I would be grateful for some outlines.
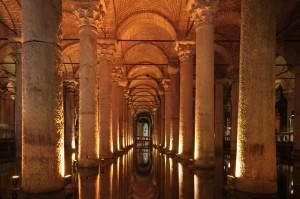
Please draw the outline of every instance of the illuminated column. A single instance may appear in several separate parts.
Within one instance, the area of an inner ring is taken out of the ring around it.
[[[162,148],[165,148],[165,120],[165,96],[163,92],[162,91],[158,91],[161,93],[159,93],[161,101],[160,102],[160,141],[161,141],[160,143]]]
[[[274,124],[275,112],[274,106],[275,102],[274,79],[273,69],[275,57],[276,25],[276,18],[275,3],[271,4],[267,1],[242,0],[241,31],[240,62],[239,97],[238,120],[237,148],[236,167],[235,174],[236,178],[236,188],[241,191],[247,192],[264,193],[273,193],[277,191],[276,170],[276,156]]]
[[[119,150],[123,149],[124,147],[124,126],[123,119],[124,115],[123,114],[124,110],[124,106],[123,91],[123,86],[122,88],[120,84],[119,85],[119,94],[118,92],[119,96],[119,118],[118,116],[119,124],[118,128],[119,134],[119,141],[118,139],[119,146]]]
[[[194,4],[192,12],[192,18],[194,19],[196,26],[196,84],[195,107],[195,136],[194,157],[196,165],[202,167],[214,167],[214,148],[215,150],[214,141],[214,18],[216,11],[217,0],[212,0],[204,2],[202,1]]]
[[[114,105],[112,102],[112,62],[113,56],[115,52],[115,40],[102,40],[99,44],[99,77],[100,75],[99,82],[99,100],[100,134],[100,158],[113,158],[113,148],[112,125],[112,106]]]
[[[12,39],[10,45],[12,49],[13,54],[16,60],[16,87],[15,108],[15,129],[16,149],[16,156],[17,158],[21,158],[22,146],[22,130],[23,132],[22,125],[22,75],[22,43],[16,39]]]
[[[236,157],[237,131],[238,111],[239,91],[239,72],[237,67],[236,69],[234,69],[231,75],[232,84],[231,85],[231,123],[230,142],[230,158],[232,163],[231,166],[232,164],[231,170],[233,174],[235,170],[235,164],[234,164]]]
[[[170,80],[168,79],[164,79],[162,83],[163,83],[163,85],[165,93],[165,102],[164,121],[165,126],[164,137],[164,145],[166,150],[169,150],[170,144],[170,132],[171,128],[172,110],[172,106],[173,108],[172,102],[173,104],[172,94],[170,90]]]
[[[154,145],[157,145],[158,144],[157,135],[158,137],[157,133],[158,135],[157,126],[157,108],[153,108],[152,113],[152,117],[153,119],[152,124],[153,122],[152,129],[152,133],[151,131],[152,135],[152,141]]]
[[[178,53],[180,61],[180,94],[179,117],[179,136],[178,153],[185,157],[189,158],[193,156],[193,115],[193,68],[192,53],[194,46],[194,42],[190,41],[181,41],[176,43],[176,49]]]
[[[118,79],[119,78],[115,77],[115,73],[113,71],[112,93],[111,102],[112,120],[111,119],[112,125],[112,133],[113,147],[113,151],[114,153],[118,151],[118,147],[119,131],[118,127],[119,123],[119,118],[118,120],[119,114],[119,105],[120,107],[119,100],[119,92]]]
[[[299,158],[300,156],[300,105],[299,101],[300,97],[300,69],[298,68],[296,68],[294,72],[295,72],[295,103],[294,105],[295,109],[295,113],[294,130],[294,139],[293,152],[295,157]]]
[[[171,108],[171,119],[170,124],[171,122],[170,133],[170,145],[169,150],[170,150],[175,153],[179,152],[178,151],[178,142],[179,122],[179,94],[178,89],[179,85],[178,76],[178,68],[168,65],[168,71],[170,78],[170,89],[172,105]]]
[[[74,81],[65,81],[64,84],[64,115],[65,120],[64,139],[65,159],[65,173],[67,174],[71,174],[72,172],[72,153],[75,148],[75,100],[74,96],[75,92],[76,84]]]
[[[81,3],[75,4],[74,13],[76,15],[79,26],[80,50],[80,58],[79,81],[79,150],[78,159],[80,167],[92,167],[98,165],[99,153],[99,140],[97,108],[97,81],[96,76],[97,54],[97,34],[98,36],[97,27],[102,16],[100,16],[99,4],[95,2],[86,3]]]
[[[35,193],[56,191],[63,188],[64,164],[64,143],[63,138],[64,132],[63,99],[62,69],[59,58],[60,58],[58,42],[59,37],[61,18],[61,0],[44,1],[28,0],[22,0],[22,16],[23,58],[22,85],[23,107],[23,114],[22,116],[24,129],[22,139],[22,191]]]
[[[214,123],[215,129],[215,148],[216,152],[218,155],[222,155],[223,150],[224,134],[224,81],[222,80],[216,80],[215,83],[215,108],[214,113],[215,125]]]

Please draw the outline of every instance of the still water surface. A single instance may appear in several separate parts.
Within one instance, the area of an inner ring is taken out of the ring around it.
[[[227,199],[240,198],[244,199],[251,198],[257,198],[265,199],[269,198],[290,199],[300,199],[300,167],[291,163],[278,164],[278,183],[279,191],[277,196],[263,196],[240,193],[234,191],[228,188],[226,177],[228,173],[232,172],[233,162],[225,156],[217,157],[216,162],[217,167],[213,170],[194,170],[186,164],[178,162],[177,159],[160,153],[155,149],[131,149],[125,154],[113,160],[102,162],[98,169],[78,169],[69,165],[66,169],[72,176],[66,186],[65,190],[57,193],[38,195],[26,195],[12,189],[11,176],[19,173],[19,164],[15,162],[3,163],[0,164],[0,198],[7,199],[13,198],[48,199],[124,199]]]

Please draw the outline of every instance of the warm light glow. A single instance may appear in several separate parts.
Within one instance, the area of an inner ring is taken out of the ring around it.
[[[14,175],[10,178],[15,179],[19,179],[21,177],[17,175]]]
[[[110,196],[114,195],[113,194],[113,164],[111,164],[110,167],[110,175],[109,190]]]
[[[236,160],[235,177],[241,177],[243,175],[243,171],[244,169],[242,161],[243,161],[243,156],[241,148],[242,142],[241,136],[239,131],[238,130],[237,145],[237,149]]]
[[[172,176],[173,178],[172,172],[173,174],[173,162],[172,158],[169,158],[169,162],[170,174],[170,182],[171,184],[173,180]]]
[[[172,151],[173,149],[173,136],[171,135],[170,137],[169,150]]]
[[[73,133],[72,138],[71,145],[73,150],[77,149],[76,148],[75,139],[75,135]]]
[[[199,178],[195,173],[194,176],[194,198],[198,198],[196,199],[200,198],[200,192],[199,188],[200,184],[199,185],[200,181],[199,183]]]
[[[76,159],[76,154],[73,152],[71,156],[71,157],[73,163]]]
[[[179,137],[178,150],[178,154],[182,154],[183,152],[183,132],[180,131],[179,133]]]
[[[200,147],[197,141],[196,143],[195,141],[194,146],[195,144],[194,149],[194,158],[195,160],[199,159],[199,155]]]
[[[181,164],[182,163],[178,163],[178,174],[179,190],[179,199],[184,199],[183,188],[183,168]]]

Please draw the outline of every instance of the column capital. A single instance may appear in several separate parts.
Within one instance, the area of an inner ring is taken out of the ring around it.
[[[168,91],[169,89],[171,80],[169,79],[163,79],[162,78],[161,83],[165,91]]]
[[[122,67],[118,66],[114,66],[116,67],[113,67],[112,72],[112,77],[114,82],[119,82],[124,77]]]
[[[169,75],[176,75],[177,74],[179,70],[178,67],[172,66],[173,65],[168,65],[167,72],[168,70]]]
[[[107,39],[108,40],[102,40],[98,41],[98,52],[99,58],[104,58],[110,61],[115,61],[113,60],[116,50],[116,42],[115,40],[111,40]]]
[[[66,80],[63,82],[65,89],[66,87],[67,91],[74,92],[78,86],[78,82],[74,80]]]
[[[179,58],[181,62],[189,60],[192,58],[193,50],[194,52],[195,42],[193,41],[177,41],[176,43],[175,50],[177,51]]]
[[[199,27],[202,25],[208,24],[212,24],[214,23],[214,19],[216,15],[219,0],[194,0],[192,4],[191,2],[190,8],[191,18],[195,23],[197,29]]]
[[[101,24],[103,22],[103,18],[106,12],[105,5],[103,3],[96,0],[88,1],[82,1],[74,0],[72,1],[73,5],[73,12],[77,19],[77,22],[81,28],[85,26],[91,26],[95,28],[97,31],[97,29]]]

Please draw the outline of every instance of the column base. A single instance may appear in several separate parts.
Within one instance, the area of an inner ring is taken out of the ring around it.
[[[40,194],[44,194],[53,193],[54,195],[57,194],[61,194],[61,191],[63,194],[64,185],[63,178],[61,182],[61,183],[56,184],[52,186],[50,185],[49,185],[42,187],[39,184],[39,187],[33,187],[25,185],[26,186],[21,186],[21,193],[23,193],[22,195]]]
[[[210,157],[212,158],[208,158],[207,160],[200,160],[198,159],[194,160],[194,168],[197,169],[214,169],[215,167],[215,161],[214,157]]]
[[[234,188],[241,192],[255,193],[260,194],[275,194],[277,191],[277,182],[275,181],[265,181],[246,178],[235,178],[234,181]]]
[[[78,167],[86,168],[97,167],[99,166],[99,159],[82,159],[78,161]]]

